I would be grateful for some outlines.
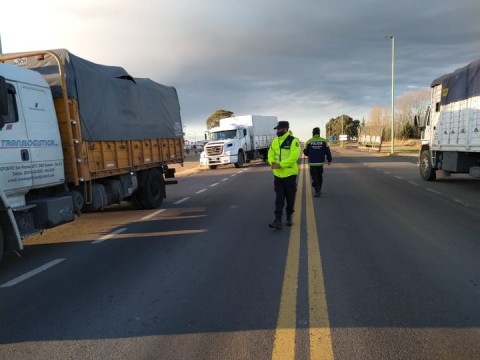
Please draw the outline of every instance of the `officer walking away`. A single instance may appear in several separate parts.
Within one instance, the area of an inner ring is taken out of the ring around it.
[[[277,130],[277,136],[270,145],[268,152],[268,162],[271,166],[274,176],[274,189],[276,194],[275,205],[275,219],[268,227],[282,229],[282,221],[283,211],[286,201],[286,222],[287,226],[292,226],[292,215],[294,211],[294,204],[297,187],[297,176],[299,171],[298,166],[298,160],[300,153],[300,144],[298,138],[294,137],[289,129],[289,121],[279,121],[277,125],[274,129]]]
[[[329,166],[332,161],[332,157],[330,149],[326,139],[320,137],[320,130],[317,126],[312,130],[313,137],[307,141],[306,145],[303,151],[304,155],[308,157],[309,166],[312,183],[312,187],[315,189],[314,196],[316,197],[320,197],[323,180],[323,166],[326,158]]]

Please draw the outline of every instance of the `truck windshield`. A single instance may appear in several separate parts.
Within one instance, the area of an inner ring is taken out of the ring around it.
[[[214,141],[230,139],[235,139],[237,134],[237,131],[235,130],[229,130],[225,131],[213,132],[211,134],[211,140]]]

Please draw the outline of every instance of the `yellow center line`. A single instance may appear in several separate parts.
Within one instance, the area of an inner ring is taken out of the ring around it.
[[[296,311],[299,267],[300,245],[300,227],[302,203],[303,181],[303,171],[299,171],[298,187],[295,200],[296,210],[293,214],[293,226],[291,227],[287,257],[281,296],[279,313],[276,327],[274,343],[272,355],[272,360],[285,359],[295,359],[296,317]]]
[[[309,324],[310,328],[309,334],[310,340],[310,359],[333,359],[332,341],[328,313],[321,260],[319,242],[316,222],[314,212],[311,186],[306,186],[306,212],[307,234],[308,272],[309,304],[310,312]]]
[[[305,190],[306,196],[306,215],[307,237],[308,270],[309,306],[309,321],[310,359],[334,359],[330,326],[329,321],[319,243],[313,204],[311,187],[307,185]],[[283,284],[272,355],[272,360],[285,359],[295,359],[296,317],[300,249],[300,229],[304,182],[307,165],[301,164],[298,182],[298,188],[295,201],[296,205],[293,220],[294,224],[291,229]],[[305,180],[309,185],[309,179]]]

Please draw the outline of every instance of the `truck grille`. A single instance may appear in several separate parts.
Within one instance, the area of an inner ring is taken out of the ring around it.
[[[207,146],[206,148],[206,152],[208,156],[212,156],[221,155],[223,152],[223,145],[214,145],[212,146]]]

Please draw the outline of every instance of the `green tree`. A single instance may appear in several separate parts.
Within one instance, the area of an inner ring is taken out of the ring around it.
[[[206,121],[207,129],[210,130],[210,129],[219,125],[219,120],[225,118],[231,117],[235,114],[234,113],[230,111],[221,109],[217,109],[213,114],[212,113]]]
[[[400,133],[400,136],[402,140],[406,140],[415,137],[415,129],[413,128],[409,122],[406,122]]]
[[[360,120],[354,120],[349,116],[343,114],[329,120],[326,126],[327,132],[326,137],[335,136],[338,141],[340,134],[347,134],[349,138],[354,138],[358,137],[358,133],[360,125]],[[342,129],[342,122],[343,124],[343,132]]]

